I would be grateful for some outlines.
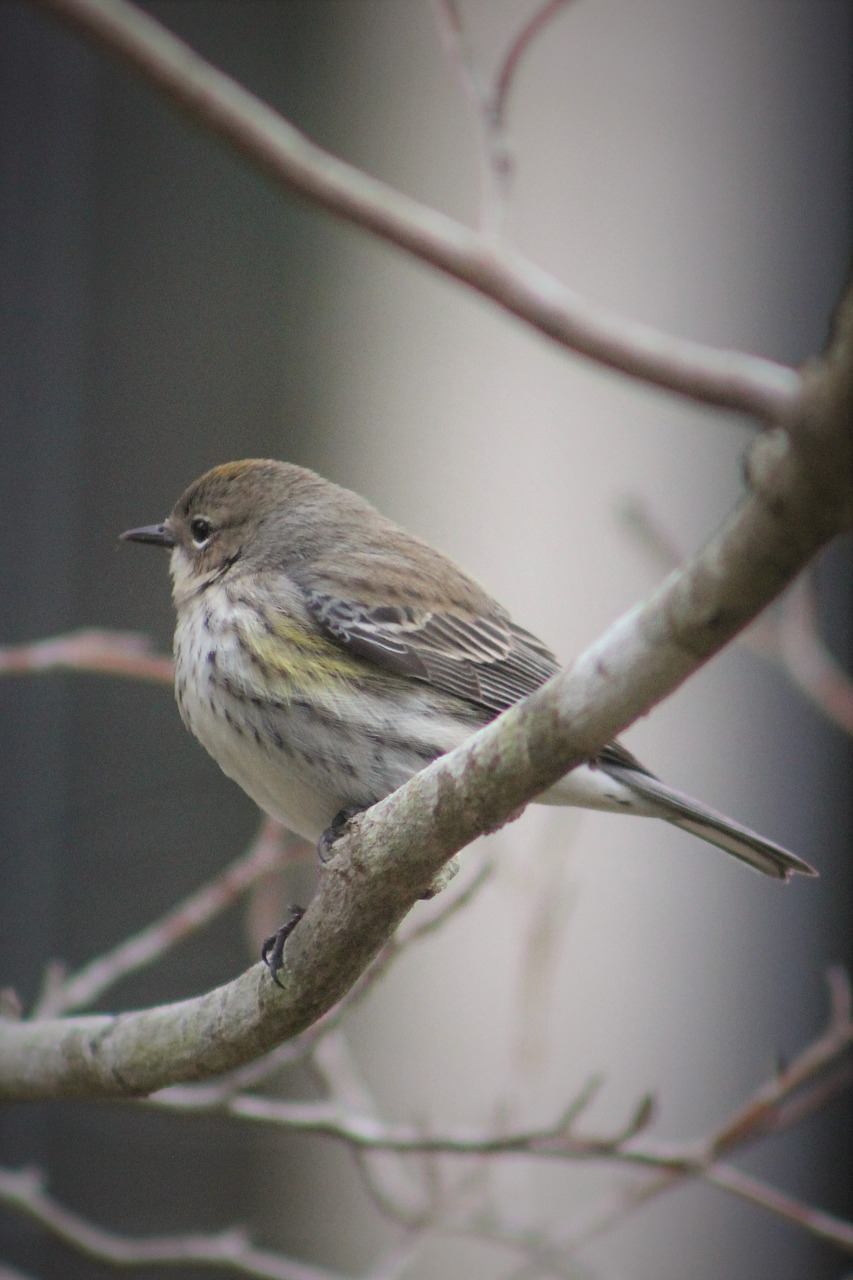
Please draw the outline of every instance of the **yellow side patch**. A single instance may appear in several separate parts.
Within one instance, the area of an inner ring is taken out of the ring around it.
[[[321,635],[314,633],[285,617],[275,615],[267,618],[268,626],[239,627],[241,638],[270,683],[276,696],[285,699],[297,692],[302,697],[322,696],[344,683],[361,685],[381,677],[360,659],[347,653]]]

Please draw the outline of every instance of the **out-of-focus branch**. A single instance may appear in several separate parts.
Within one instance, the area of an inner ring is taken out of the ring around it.
[[[221,874],[177,904],[158,920],[124,941],[111,951],[91,961],[75,974],[62,976],[53,968],[48,976],[44,991],[32,1013],[35,1018],[53,1017],[89,1006],[107,990],[127,975],[155,962],[180,941],[207,924],[263,876],[284,865],[294,841],[275,820],[266,817],[248,849],[225,868]]]
[[[392,966],[400,954],[414,943],[438,930],[455,914],[466,907],[495,872],[494,858],[487,858],[461,888],[444,894],[422,905],[420,918],[415,922],[410,917],[384,946],[370,966],[365,970],[333,1008],[299,1035],[208,1084],[192,1086],[175,1085],[155,1094],[151,1101],[155,1106],[164,1100],[167,1106],[174,1095],[181,1105],[199,1109],[219,1109],[238,1093],[257,1088],[288,1066],[308,1060],[321,1040],[339,1029],[345,1016],[365,997]]]
[[[796,686],[826,717],[847,733],[853,734],[853,680],[830,652],[821,636],[813,571],[802,574],[777,602],[740,635],[739,642],[758,656],[781,667]],[[670,572],[682,563],[683,557],[670,536],[641,501],[633,497],[622,504],[621,517],[663,571]]]
[[[849,979],[842,969],[832,969],[829,974],[830,1013],[825,1030],[786,1067],[763,1084],[747,1102],[733,1113],[710,1138],[690,1151],[659,1153],[637,1149],[620,1154],[618,1158],[659,1168],[657,1172],[587,1210],[548,1245],[546,1256],[573,1256],[592,1241],[623,1222],[631,1214],[689,1177],[701,1177],[768,1209],[849,1252],[853,1226],[721,1165],[720,1158],[768,1134],[787,1128],[847,1089],[848,1079],[837,1067],[853,1046],[853,1018],[851,1014]],[[660,1155],[665,1155],[666,1163],[660,1163]]]
[[[822,639],[813,577],[809,575],[796,581],[777,606],[774,630],[775,634],[776,659],[803,694],[840,728],[849,734],[853,734],[853,680],[831,653]]]
[[[69,669],[115,675],[172,684],[174,676],[172,658],[152,653],[149,639],[144,635],[88,629],[36,641],[23,645],[0,648],[0,676],[43,673],[55,669]]]
[[[707,1139],[684,1146],[660,1148],[636,1140],[652,1121],[653,1099],[643,1097],[618,1133],[594,1136],[577,1132],[577,1123],[602,1085],[600,1078],[592,1079],[552,1124],[500,1133],[458,1130],[426,1134],[415,1125],[387,1124],[355,1107],[335,1090],[331,1102],[297,1103],[242,1093],[217,1094],[216,1087],[177,1087],[156,1095],[151,1102],[166,1109],[193,1112],[223,1111],[231,1117],[338,1139],[359,1152],[391,1152],[415,1156],[493,1157],[509,1155],[577,1161],[601,1160],[643,1168],[655,1174],[586,1216],[585,1223],[572,1229],[562,1240],[548,1243],[549,1254],[576,1250],[638,1208],[685,1179],[700,1177],[800,1225],[843,1249],[851,1248],[853,1226],[723,1165],[720,1159],[772,1132],[789,1128],[847,1089],[849,1074],[838,1069],[853,1045],[853,1021],[848,980],[838,968],[828,975],[832,1009],[825,1030],[783,1069],[768,1080]]]
[[[370,1116],[343,1111],[337,1101],[315,1103],[291,1102],[245,1094],[230,1097],[221,1109],[232,1117],[281,1126],[304,1133],[333,1137],[357,1149],[422,1155],[489,1156],[512,1154],[587,1160],[617,1155],[629,1140],[646,1127],[651,1118],[651,1100],[644,1098],[618,1133],[602,1137],[585,1137],[574,1132],[574,1123],[602,1084],[596,1077],[566,1106],[562,1115],[551,1125],[502,1134],[459,1131],[428,1135],[413,1125],[389,1125]],[[151,1101],[170,1110],[207,1111],[208,1106],[196,1104],[204,1098],[204,1091],[178,1087],[158,1094]],[[651,1161],[680,1164],[680,1157],[647,1157]],[[645,1159],[628,1155],[628,1161],[646,1163]]]
[[[849,979],[841,968],[833,968],[828,975],[831,1007],[829,1019],[824,1033],[762,1086],[748,1102],[734,1114],[715,1136],[709,1150],[709,1160],[713,1161],[746,1141],[776,1130],[785,1120],[784,1104],[796,1093],[812,1083],[853,1047],[853,1019]]]
[[[91,1017],[0,1023],[0,1093],[11,1098],[136,1095],[232,1070],[303,1030],[333,1008],[384,947],[393,931],[452,856],[476,836],[499,826],[666,696],[748,624],[834,535],[849,528],[853,517],[853,295],[849,291],[839,307],[828,352],[803,370],[801,410],[756,440],[747,463],[748,495],[714,539],[649,597],[618,621],[569,668],[353,822],[322,870],[318,892],[287,944],[282,991],[272,985],[262,965],[199,999],[113,1018]],[[354,192],[340,176],[337,162],[318,158],[293,130],[123,0],[42,0],[46,7],[70,16],[147,69],[157,82],[233,138],[247,137],[276,166],[303,174],[306,190]],[[776,408],[800,403],[786,394]]]
[[[152,17],[124,0],[30,0],[33,4],[53,13],[114,54],[121,56],[194,120],[238,149],[253,165],[283,185],[467,285],[567,349],[633,377],[699,401],[742,411],[768,421],[780,421],[798,410],[803,387],[796,371],[744,352],[720,350],[670,335],[611,313],[582,298],[520,254],[385,185],[317,147],[262,101],[205,61]]]
[[[434,0],[434,8],[444,46],[452,63],[456,67],[465,94],[475,109],[483,137],[482,158],[483,175],[481,224],[486,235],[497,236],[502,232],[506,221],[509,198],[515,169],[515,160],[509,138],[507,111],[510,92],[526,52],[537,37],[570,0],[547,0],[534,10],[509,43],[490,86],[484,85],[476,70],[458,0]]]
[[[509,97],[521,64],[531,45],[554,19],[573,0],[545,0],[523,23],[509,44],[496,74],[490,110],[502,127],[506,122]]]
[[[778,1216],[848,1253],[853,1254],[853,1224],[800,1201],[748,1175],[727,1166],[713,1165],[703,1173],[706,1181]]]
[[[242,1229],[236,1228],[213,1234],[191,1234],[176,1236],[135,1238],[106,1230],[66,1208],[46,1193],[41,1177],[32,1170],[0,1169],[0,1201],[37,1222],[53,1235],[84,1255],[115,1266],[207,1266],[262,1280],[346,1280],[340,1273],[290,1260],[282,1255],[254,1248]]]
[[[575,664],[352,823],[322,871],[319,890],[287,945],[284,991],[273,990],[261,965],[201,999],[120,1017],[43,1020],[34,1024],[0,1023],[0,1091],[11,1097],[138,1094],[184,1080],[202,1079],[237,1066],[305,1028],[336,1004],[380,950],[407,911],[426,891],[449,858],[483,831],[494,829],[673,690],[755,616],[833,534],[849,526],[853,504],[849,403],[853,378],[853,316],[838,338],[845,360],[834,350],[809,372],[807,413],[787,433],[777,430],[758,439],[749,462],[750,495],[706,548],[606,633]]]

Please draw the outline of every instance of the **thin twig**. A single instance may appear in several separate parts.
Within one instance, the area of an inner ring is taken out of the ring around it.
[[[791,1104],[792,1095],[824,1078],[827,1088],[832,1080],[838,1096],[846,1087],[846,1077],[836,1072],[837,1065],[853,1044],[853,1019],[851,1015],[849,982],[844,971],[837,967],[827,973],[831,1007],[826,1029],[794,1059],[790,1065],[758,1088],[750,1099],[731,1116],[704,1145],[704,1150],[682,1151],[682,1160],[660,1161],[654,1152],[637,1150],[616,1153],[615,1159],[645,1163],[660,1170],[653,1176],[607,1198],[568,1227],[554,1248],[572,1254],[624,1221],[626,1217],[688,1177],[708,1177],[711,1169],[718,1186],[728,1177],[728,1189],[737,1194],[737,1174],[722,1172],[718,1157],[755,1140],[768,1132],[778,1132],[803,1118],[805,1111]],[[768,1191],[762,1206],[808,1229],[816,1222],[816,1233],[846,1249],[851,1225],[843,1223],[836,1239],[829,1234],[833,1219],[826,1214],[814,1219],[810,1207]],[[831,1094],[824,1091],[822,1101],[829,1102]],[[797,1208],[793,1217],[788,1211],[793,1203]]]
[[[448,919],[467,906],[494,873],[495,859],[490,857],[485,859],[466,885],[454,893],[448,891],[424,906],[424,914],[416,923],[406,920],[371,964],[336,1005],[299,1035],[241,1067],[221,1076],[211,1083],[172,1086],[157,1093],[149,1100],[156,1105],[162,1100],[182,1099],[181,1105],[203,1109],[220,1109],[235,1095],[258,1087],[279,1073],[282,1069],[305,1061],[313,1052],[319,1041],[339,1028],[346,1014],[366,996],[390,968],[399,955],[413,944],[439,930]]]
[[[716,1186],[769,1211],[804,1229],[811,1234],[853,1255],[853,1224],[804,1203],[772,1187],[749,1175],[726,1166],[712,1165],[703,1172],[704,1179]]]
[[[737,409],[766,421],[786,421],[801,406],[802,379],[795,370],[739,351],[717,349],[658,331],[650,326],[618,316],[581,298],[545,271],[506,246],[498,250],[493,236],[479,234],[384,184],[317,147],[262,101],[204,60],[151,16],[124,0],[31,0],[132,64],[196,121],[226,140],[272,179],[472,288],[562,346],[610,368],[697,401]]]
[[[813,568],[803,572],[780,599],[741,634],[737,641],[758,656],[780,667],[799,690],[830,720],[848,734],[853,734],[853,680],[828,649],[821,636]],[[670,572],[683,562],[684,556],[669,533],[642,501],[632,496],[623,501],[620,512],[623,521],[638,541],[664,571]]]
[[[0,648],[0,676],[35,674],[58,669],[87,671],[171,684],[174,678],[172,658],[152,653],[150,639],[140,634],[86,629],[21,645]]]
[[[208,1266],[263,1280],[344,1280],[340,1273],[290,1260],[280,1255],[253,1247],[242,1230],[236,1228],[213,1234],[190,1234],[175,1236],[135,1238],[106,1230],[68,1209],[46,1193],[41,1177],[32,1170],[0,1169],[0,1201],[25,1214],[79,1252],[114,1266]]]
[[[439,33],[445,52],[454,68],[465,96],[481,117],[487,107],[489,95],[476,70],[465,24],[457,0],[433,0],[433,8]]]
[[[571,0],[545,0],[522,25],[509,45],[495,79],[495,83],[491,99],[491,110],[499,128],[505,127],[509,96],[514,84],[516,76],[525,55],[533,42],[545,28],[561,11],[567,7]]]
[[[234,1118],[282,1126],[294,1131],[335,1138],[359,1150],[457,1156],[525,1155],[538,1157],[589,1160],[618,1155],[629,1163],[681,1168],[685,1156],[622,1149],[651,1122],[650,1100],[644,1098],[618,1132],[604,1137],[586,1137],[575,1134],[572,1127],[579,1114],[589,1105],[601,1082],[596,1078],[585,1086],[553,1124],[501,1134],[459,1130],[430,1135],[413,1125],[384,1123],[371,1116],[347,1111],[337,1102],[293,1102],[243,1093],[211,1103],[210,1090],[201,1087],[191,1088],[177,1086],[159,1092],[150,1099],[151,1104],[168,1110],[198,1112],[222,1111]],[[695,1160],[695,1153],[690,1156],[691,1165]]]
[[[761,1086],[705,1143],[666,1149],[635,1145],[635,1140],[652,1119],[652,1100],[644,1097],[621,1130],[613,1135],[591,1137],[575,1133],[574,1124],[591,1102],[601,1082],[591,1080],[552,1125],[499,1135],[461,1131],[425,1134],[413,1125],[385,1125],[371,1116],[354,1115],[339,1103],[293,1103],[247,1095],[230,1096],[221,1108],[234,1117],[255,1122],[272,1123],[341,1140],[361,1151],[391,1151],[414,1155],[471,1156],[524,1155],[529,1157],[611,1161],[655,1171],[656,1176],[629,1188],[594,1209],[558,1242],[551,1242],[547,1249],[573,1253],[685,1177],[703,1177],[847,1249],[853,1227],[757,1182],[748,1183],[720,1163],[719,1156],[796,1123],[812,1110],[791,1105],[792,1097],[823,1079],[822,1103],[846,1089],[847,1076],[833,1071],[853,1043],[853,1027],[847,982],[842,970],[830,971],[831,1010],[827,1028],[784,1069]],[[203,1089],[172,1089],[155,1096],[154,1103],[174,1109],[206,1109]]]
[[[827,648],[821,636],[813,576],[806,574],[796,581],[777,606],[777,638],[779,661],[795,685],[833,722],[848,734],[853,734],[853,680]]]
[[[422,1227],[429,1221],[430,1213],[422,1183],[417,1185],[414,1177],[421,1162],[407,1161],[395,1153],[378,1153],[353,1146],[357,1167],[364,1187],[380,1213],[413,1230]],[[329,1104],[344,1122],[352,1112],[378,1120],[378,1107],[359,1069],[344,1029],[338,1026],[333,1033],[318,1039],[311,1057],[310,1064],[329,1099]]]
[[[217,877],[175,905],[163,916],[107,953],[94,959],[75,973],[59,980],[55,976],[49,979],[33,1013],[34,1018],[50,1017],[88,1007],[107,990],[123,978],[157,961],[180,941],[207,924],[263,876],[283,865],[293,840],[275,820],[265,817],[257,834],[246,851],[226,867]]]
[[[474,107],[482,135],[481,228],[487,236],[496,238],[504,231],[507,219],[511,187],[515,172],[515,160],[508,129],[508,99],[517,74],[526,53],[536,37],[571,0],[547,0],[536,8],[509,43],[491,85],[487,86],[476,68],[460,6],[456,0],[432,0],[443,45],[458,74],[465,96]]]
[[[848,979],[841,967],[835,967],[828,975],[831,998],[831,1013],[825,1031],[782,1069],[757,1090],[744,1106],[738,1109],[717,1132],[709,1149],[710,1163],[746,1141],[778,1129],[783,1116],[782,1106],[795,1093],[814,1081],[837,1063],[853,1044],[853,1018],[851,1014]]]

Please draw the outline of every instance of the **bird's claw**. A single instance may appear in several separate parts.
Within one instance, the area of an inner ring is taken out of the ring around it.
[[[357,805],[351,805],[343,808],[336,814],[328,828],[321,834],[317,847],[318,857],[322,863],[326,863],[333,855],[333,846],[343,835],[350,819],[365,811],[365,806]]]
[[[268,968],[275,984],[283,988],[278,976],[283,967],[283,951],[288,938],[304,915],[304,909],[296,904],[290,904],[288,918],[278,931],[266,939],[262,946],[261,953],[262,959]]]

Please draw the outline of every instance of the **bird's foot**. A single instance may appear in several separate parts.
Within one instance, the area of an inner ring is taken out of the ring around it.
[[[333,846],[343,835],[350,819],[365,811],[368,806],[358,805],[351,805],[343,808],[336,814],[328,828],[323,832],[318,842],[317,849],[319,858],[322,863],[329,861],[333,854]]]
[[[261,951],[262,960],[267,965],[274,982],[280,987],[284,987],[277,976],[283,967],[283,951],[288,938],[304,915],[304,909],[296,904],[290,904],[288,918],[278,931],[264,941]]]

